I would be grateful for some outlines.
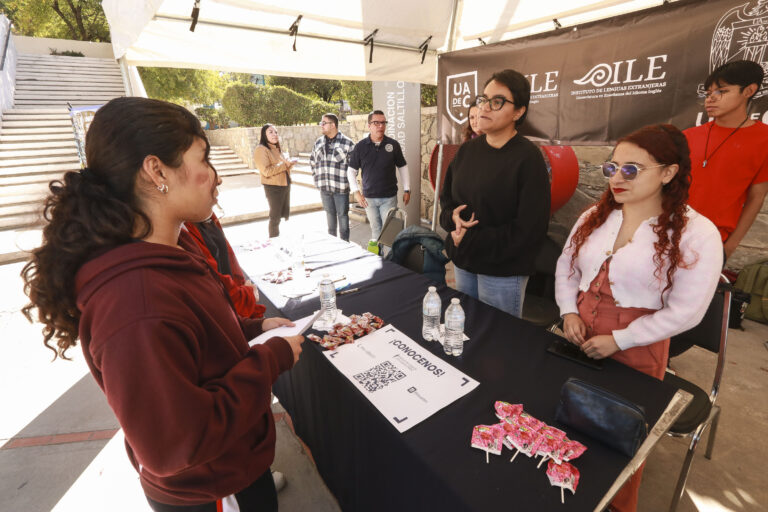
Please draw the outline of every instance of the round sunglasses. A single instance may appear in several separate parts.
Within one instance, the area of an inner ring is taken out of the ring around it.
[[[607,161],[601,165],[604,177],[610,179],[618,172],[620,172],[623,178],[628,181],[634,180],[637,176],[639,171],[649,169],[661,167],[665,167],[667,164],[662,164],[651,166],[643,166],[630,163],[619,166],[616,162]]]

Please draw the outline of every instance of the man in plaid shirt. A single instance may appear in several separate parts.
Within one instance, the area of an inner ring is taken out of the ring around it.
[[[323,115],[320,125],[323,135],[316,141],[310,156],[310,163],[316,187],[320,190],[323,208],[327,215],[328,229],[329,234],[336,236],[338,222],[339,237],[348,242],[350,234],[348,213],[349,209],[349,196],[350,190],[347,178],[348,156],[354,147],[353,141],[338,131],[338,117],[331,113]]]

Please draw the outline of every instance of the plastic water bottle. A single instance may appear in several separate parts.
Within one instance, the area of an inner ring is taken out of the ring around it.
[[[434,341],[439,335],[439,329],[442,306],[440,297],[436,291],[436,287],[430,286],[423,300],[423,319],[422,336],[427,341]]]
[[[324,274],[318,286],[321,306],[321,314],[320,316],[326,324],[331,325],[335,322],[337,314],[335,285],[328,274]]]
[[[445,314],[445,336],[444,349],[445,353],[449,355],[458,356],[462,354],[464,342],[463,340],[465,319],[465,315],[458,298],[453,298]]]

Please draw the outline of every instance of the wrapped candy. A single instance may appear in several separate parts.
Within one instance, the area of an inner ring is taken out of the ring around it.
[[[566,434],[563,431],[545,424],[539,432],[533,448],[536,456],[542,455],[542,459],[537,466],[538,469],[543,462],[549,458],[552,458],[552,454],[559,448]]]
[[[518,421],[520,425],[522,425],[535,432],[537,432],[543,427],[547,425],[544,422],[535,418],[529,414],[525,412],[521,412],[518,416]]]
[[[383,326],[383,319],[370,313],[365,313],[362,315],[351,315],[349,324],[335,323],[327,334],[322,337],[314,334],[310,334],[306,337],[325,348],[330,350],[334,350],[340,345],[348,343],[354,343],[355,339],[371,333]],[[264,276],[264,280],[268,277]]]
[[[586,451],[587,447],[581,443],[565,438],[564,438],[561,444],[552,454],[552,458],[558,463],[572,460],[577,458],[583,454]]]
[[[501,455],[502,439],[504,435],[504,429],[499,425],[478,425],[473,428],[471,443],[471,447],[486,451],[486,463],[489,462],[488,454]]]
[[[494,407],[496,412],[496,416],[501,420],[511,417],[519,415],[523,410],[522,404],[511,404],[506,402],[500,401],[496,401]]]
[[[522,425],[518,425],[508,431],[505,431],[506,438],[508,441],[516,451],[510,460],[511,463],[517,456],[521,452],[531,458],[533,445],[537,437],[537,433]]]
[[[580,473],[576,467],[564,461],[562,464],[557,464],[554,460],[550,460],[546,472],[552,486],[559,486],[561,489],[561,503],[564,503],[564,494],[563,489],[569,489],[574,494],[579,482]]]

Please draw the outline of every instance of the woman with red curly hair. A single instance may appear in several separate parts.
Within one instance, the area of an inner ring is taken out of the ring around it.
[[[602,169],[610,185],[599,201],[585,212],[577,221],[556,267],[556,299],[564,320],[564,332],[569,341],[579,346],[590,357],[597,359],[609,357],[659,379],[663,379],[668,357],[669,338],[698,324],[704,316],[716,288],[722,264],[723,250],[719,232],[712,222],[687,206],[691,170],[688,145],[684,136],[676,127],[667,124],[647,126],[619,140],[610,161],[603,164]],[[611,503],[612,510],[635,510],[641,474],[639,469]]]

